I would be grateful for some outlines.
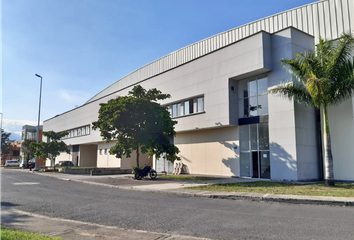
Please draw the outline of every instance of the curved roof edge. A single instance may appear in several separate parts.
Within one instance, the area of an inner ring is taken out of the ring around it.
[[[337,39],[343,31],[353,30],[354,26],[354,18],[349,16],[354,16],[354,3],[350,0],[322,0],[309,4],[305,5],[273,15],[232,29],[215,35],[175,51],[144,66],[118,80],[94,96],[85,103],[86,104],[102,97],[106,96],[123,88],[162,73],[210,53],[241,40],[249,36],[262,31],[273,33],[289,27],[294,27],[315,37],[316,41],[320,35],[327,39]]]

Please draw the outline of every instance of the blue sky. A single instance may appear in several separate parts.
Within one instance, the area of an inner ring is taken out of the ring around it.
[[[41,117],[42,121],[81,105],[97,93],[125,75],[155,60],[190,44],[219,33],[276,13],[313,2],[315,0],[250,0],[246,1],[234,0],[2,0],[1,15],[2,42],[1,91],[1,103],[0,110],[3,114],[3,128],[14,137],[21,132],[22,124],[37,125],[40,79],[35,74],[41,75],[43,79]]]

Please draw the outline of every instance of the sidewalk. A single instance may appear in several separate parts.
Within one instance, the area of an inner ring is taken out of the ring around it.
[[[92,176],[86,175],[80,175],[62,174],[39,172],[35,172],[33,173],[57,178],[63,180],[79,182],[87,184],[97,185],[114,188],[142,191],[173,194],[187,196],[213,198],[236,200],[265,201],[266,202],[279,202],[297,204],[314,204],[321,205],[344,206],[354,206],[354,197],[335,197],[315,196],[293,195],[266,194],[242,192],[226,192],[204,191],[185,189],[182,188],[204,185],[223,183],[252,182],[260,180],[251,179],[229,178],[217,176],[220,178],[215,180],[197,181],[157,178],[156,180],[144,179],[139,181],[132,179],[133,174],[111,175]]]
[[[189,236],[151,232],[139,230],[127,229],[96,224],[78,221],[57,218],[53,218],[21,211],[7,207],[2,207],[1,216],[1,224],[7,227],[45,235],[55,237],[60,237],[64,239],[77,240],[154,240],[158,239],[171,240],[212,240],[207,238],[201,238]]]

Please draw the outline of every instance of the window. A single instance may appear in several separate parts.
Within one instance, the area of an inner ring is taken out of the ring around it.
[[[184,115],[189,115],[190,113],[189,105],[190,105],[189,101],[185,101],[184,104],[184,110],[183,108],[184,112]]]
[[[102,149],[99,149],[99,155],[102,155]]]
[[[90,133],[90,126],[86,126],[82,127],[66,131],[68,132],[68,135],[63,137],[62,139],[65,139],[75,137],[87,135],[91,134]]]
[[[107,149],[104,149],[104,154],[107,155]]]
[[[194,98],[180,102],[172,104],[167,106],[167,108],[172,117],[172,118],[182,116],[189,115],[191,114],[204,112],[204,97],[200,97],[198,98]]]
[[[243,118],[268,114],[268,97],[267,93],[268,87],[268,82],[266,77],[258,77],[254,78],[243,80],[239,82],[239,110],[240,108],[239,116]]]
[[[90,134],[90,126],[86,126],[86,135]]]
[[[203,112],[204,110],[204,98],[198,98],[197,101],[197,112]]]

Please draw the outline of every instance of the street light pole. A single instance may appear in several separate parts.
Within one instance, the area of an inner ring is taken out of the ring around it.
[[[37,74],[34,75],[38,77],[41,79],[40,82],[40,87],[39,104],[38,118],[37,131],[37,147],[39,142],[39,138],[40,130],[39,132],[40,118],[40,114],[41,104],[41,100],[42,84],[42,76],[41,76]],[[38,156],[36,156],[35,165],[34,171],[38,171]]]

